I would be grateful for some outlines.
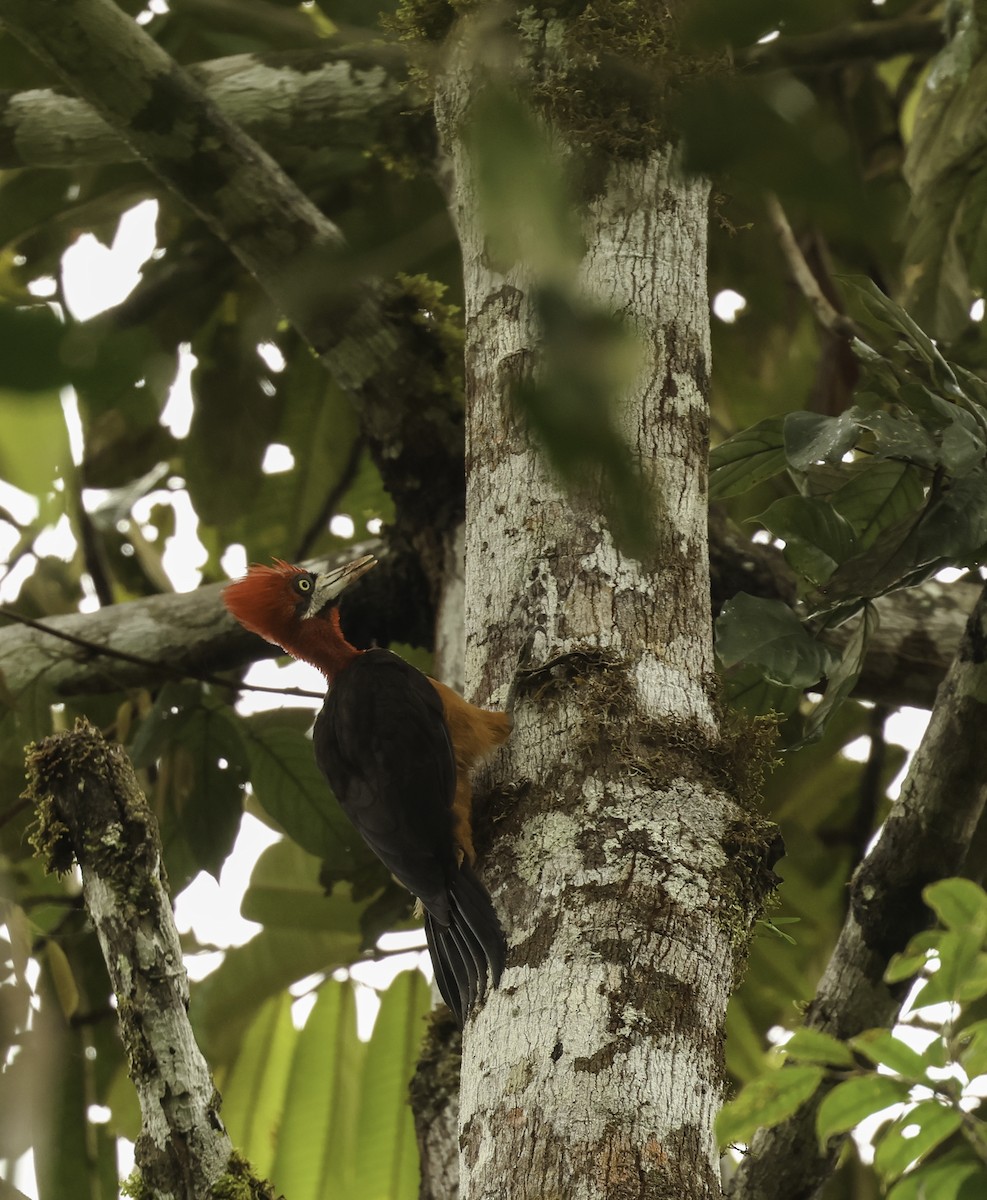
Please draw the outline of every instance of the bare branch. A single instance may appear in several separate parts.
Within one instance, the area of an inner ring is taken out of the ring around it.
[[[849,318],[838,312],[831,302],[825,295],[799,247],[787,217],[776,195],[768,193],[765,197],[767,212],[794,281],[808,303],[817,322],[827,331],[839,337],[847,338],[854,335],[854,324]]]
[[[968,621],[957,655],[939,692],[929,726],[878,841],[853,876],[850,887],[850,910],[833,954],[806,1015],[805,1025],[841,1038],[852,1037],[864,1029],[891,1022],[902,1000],[901,989],[885,984],[883,974],[891,955],[904,949],[910,937],[928,925],[930,916],[920,894],[928,883],[957,873],[964,864],[970,841],[984,809],[987,791],[980,754],[980,741],[987,716],[987,668],[982,651],[987,631],[987,590],[985,586]],[[832,1144],[830,1156],[817,1155],[814,1118],[824,1088],[789,1121],[757,1134],[729,1189],[730,1200],[768,1200],[769,1196],[811,1196],[833,1166],[838,1147]]]
[[[39,809],[35,841],[50,870],[65,871],[76,860],[81,868],[85,903],[95,927],[117,1001],[120,1028],[142,1112],[142,1130],[136,1144],[136,1159],[147,1194],[205,1199],[235,1162],[232,1145],[218,1113],[220,1100],[192,1032],[187,1013],[189,993],[180,944],[163,875],[158,830],[123,749],[107,744],[92,726],[80,721],[74,732],[50,737],[31,749],[28,758],[29,788]]]
[[[905,17],[896,20],[857,22],[813,34],[781,36],[769,42],[745,48],[736,55],[737,67],[760,70],[825,68],[863,59],[886,59],[905,54],[932,55],[942,48],[946,41],[941,18]]]

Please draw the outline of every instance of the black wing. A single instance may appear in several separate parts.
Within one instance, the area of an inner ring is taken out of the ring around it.
[[[337,675],[314,727],[315,757],[345,812],[372,850],[401,883],[422,900],[424,907],[445,927],[451,922],[449,885],[458,867],[453,836],[452,807],[456,777],[455,761],[439,695],[421,672],[387,650],[369,650]]]

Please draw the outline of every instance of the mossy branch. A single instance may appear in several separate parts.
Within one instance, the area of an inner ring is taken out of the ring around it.
[[[121,1033],[142,1113],[142,1130],[135,1147],[141,1192],[163,1200],[208,1200],[228,1175],[234,1151],[219,1115],[219,1098],[187,1017],[189,989],[164,874],[158,829],[126,754],[82,719],[72,732],[54,735],[28,748],[28,794],[37,806],[37,822],[31,839],[50,871],[65,872],[76,862],[81,869],[84,899],[96,931],[116,998]]]

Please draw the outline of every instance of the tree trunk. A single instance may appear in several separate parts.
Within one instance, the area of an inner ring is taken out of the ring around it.
[[[463,251],[467,315],[468,461],[466,604],[468,694],[476,703],[504,703],[516,669],[514,735],[477,794],[488,820],[479,830],[486,875],[507,928],[510,950],[505,978],[465,1030],[460,1107],[462,1197],[713,1197],[721,1191],[712,1122],[721,1101],[723,1017],[767,880],[762,823],[727,794],[718,720],[709,696],[712,662],[706,522],[708,303],[705,289],[707,184],[681,175],[671,147],[635,161],[611,161],[603,186],[583,200],[585,252],[579,288],[587,299],[623,316],[640,338],[644,366],[620,404],[621,430],[654,490],[661,551],[645,563],[622,554],[601,517],[604,497],[590,485],[566,496],[515,417],[511,386],[537,362],[538,332],[525,263],[499,274],[487,257],[467,139],[476,75],[468,56],[454,54],[437,96],[437,115],[451,169],[452,204]]]

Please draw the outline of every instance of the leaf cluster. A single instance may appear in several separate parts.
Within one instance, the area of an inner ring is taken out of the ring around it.
[[[711,497],[718,500],[735,496],[782,475],[793,489],[752,518],[778,542],[799,584],[798,612],[781,602],[740,594],[726,605],[717,623],[717,648],[721,663],[731,672],[729,694],[750,705],[792,713],[802,691],[827,680],[826,695],[809,720],[804,736],[815,737],[832,712],[852,691],[877,621],[873,600],[894,590],[923,582],[947,566],[973,568],[982,562],[987,544],[987,388],[979,377],[948,360],[902,308],[885,296],[870,280],[848,279],[843,282],[868,333],[853,340],[860,375],[852,405],[835,417],[803,410],[765,419],[721,443],[711,453]],[[859,618],[841,654],[836,656],[821,635],[854,616]]]
[[[919,1200],[920,1196],[969,1197],[980,1194],[987,1183],[987,1131],[975,1082],[987,1075],[987,1022],[982,1015],[987,994],[987,893],[967,879],[948,879],[928,886],[923,896],[940,921],[939,927],[915,936],[905,951],[892,959],[884,977],[889,984],[914,980],[908,1002],[909,1014],[895,1030],[871,1029],[844,1041],[811,1026],[798,1029],[784,1045],[783,1062],[748,1084],[721,1112],[717,1128],[722,1145],[748,1141],[756,1129],[785,1121],[814,1096],[817,1100],[815,1124],[820,1150],[873,1118],[884,1117],[871,1136],[874,1148],[873,1168],[893,1200]],[[947,1021],[923,1020],[923,1012],[948,1004]]]

